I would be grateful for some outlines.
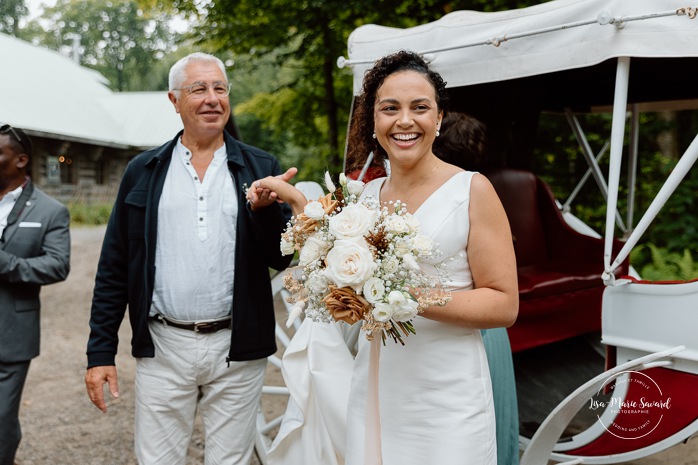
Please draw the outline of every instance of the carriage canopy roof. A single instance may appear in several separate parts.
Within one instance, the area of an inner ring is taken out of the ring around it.
[[[684,0],[556,0],[526,8],[492,13],[457,11],[446,15],[437,21],[406,29],[390,28],[372,24],[359,27],[350,36],[348,43],[348,59],[339,58],[338,64],[353,67],[355,95],[360,93],[364,73],[379,57],[401,50],[411,50],[424,55],[435,71],[439,72],[451,88],[504,81],[591,67],[621,56],[650,59],[698,58],[698,21],[695,17],[695,8],[688,8]],[[676,72],[670,61],[661,61],[663,68],[655,72],[667,74]],[[674,98],[670,95],[649,95],[645,99]]]

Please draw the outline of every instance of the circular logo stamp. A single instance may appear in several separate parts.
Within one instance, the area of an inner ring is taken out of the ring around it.
[[[597,415],[598,420],[608,432],[618,438],[631,440],[641,438],[648,435],[658,427],[664,416],[671,408],[671,398],[664,393],[656,382],[646,373],[635,371],[625,371],[608,378],[590,401],[589,409],[593,410]]]

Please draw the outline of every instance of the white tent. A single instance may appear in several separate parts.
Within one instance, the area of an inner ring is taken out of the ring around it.
[[[0,33],[0,53],[3,58],[3,71],[0,75],[0,121],[25,129],[32,135],[105,146],[142,149],[160,145],[173,137],[182,127],[182,122],[169,101],[166,92],[112,92],[106,85],[106,79],[94,70],[80,66],[70,59],[58,53]]]

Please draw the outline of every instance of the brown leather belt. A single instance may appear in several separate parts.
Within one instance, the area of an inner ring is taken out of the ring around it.
[[[213,333],[225,329],[231,329],[232,318],[230,317],[218,320],[199,322],[180,322],[169,319],[161,315],[155,316],[150,319],[160,322],[166,326],[170,326],[203,334]]]

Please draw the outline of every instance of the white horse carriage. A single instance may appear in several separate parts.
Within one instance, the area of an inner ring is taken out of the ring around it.
[[[360,92],[364,73],[381,56],[403,49],[421,53],[448,84],[452,109],[471,114],[487,124],[493,158],[485,173],[494,185],[508,213],[515,241],[521,302],[519,318],[509,332],[516,367],[521,428],[522,465],[539,465],[551,460],[568,463],[619,463],[644,457],[688,440],[698,429],[698,282],[647,282],[627,262],[630,253],[698,157],[698,136],[689,146],[639,221],[634,221],[634,197],[639,159],[640,116],[641,112],[698,108],[698,10],[679,0],[556,0],[528,8],[494,13],[455,11],[431,23],[403,30],[367,24],[355,30],[349,38],[347,58],[340,58],[337,65],[352,69],[355,95]],[[556,201],[547,185],[530,169],[539,115],[553,113],[567,119],[589,169],[566,201]],[[605,232],[598,234],[569,213],[569,207],[580,188],[591,177],[606,200]],[[578,115],[603,111],[612,115],[612,128],[606,145],[594,154]],[[258,453],[263,463],[270,433],[282,419],[268,421],[260,410]],[[621,179],[627,180],[628,202],[624,214],[617,208]],[[598,161],[609,152],[609,170],[604,174]],[[277,333],[282,346],[289,344],[287,334],[279,327]],[[265,393],[285,395],[284,387],[268,387]],[[276,293],[284,294],[280,277],[274,281]]]

